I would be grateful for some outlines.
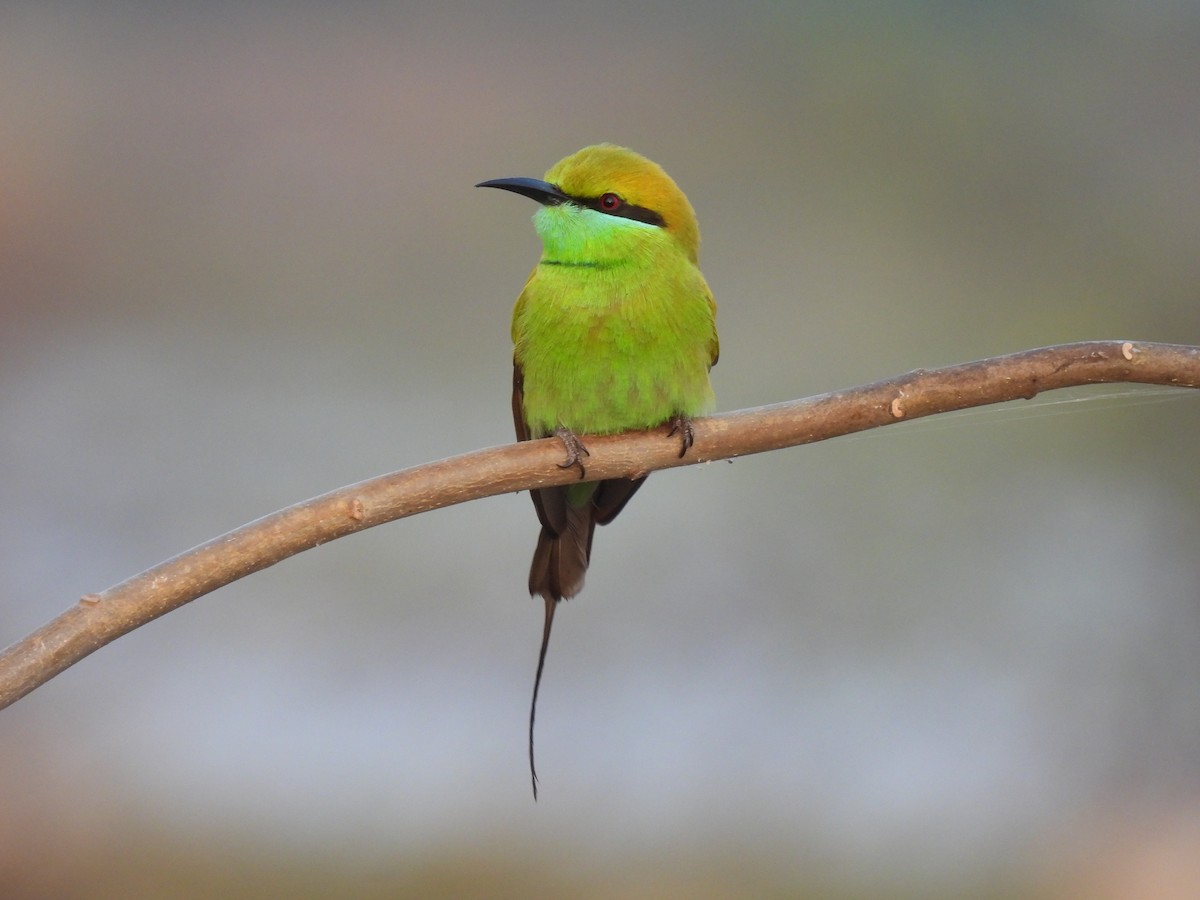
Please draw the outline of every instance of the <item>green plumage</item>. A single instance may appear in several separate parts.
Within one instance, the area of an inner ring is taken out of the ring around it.
[[[561,426],[581,435],[614,433],[657,426],[676,415],[696,416],[711,411],[713,398],[708,376],[716,342],[713,301],[701,273],[663,228],[562,204],[539,210],[534,221],[546,244],[544,254],[517,303],[513,318],[514,362],[522,370],[524,382],[523,415],[531,436],[547,436]],[[599,223],[576,223],[585,217],[606,220]],[[582,237],[569,227],[581,224]]]
[[[512,326],[514,349],[513,415],[520,441],[559,434],[568,450],[568,465],[577,465],[586,480],[584,436],[647,429],[671,423],[685,454],[691,443],[691,418],[710,411],[714,402],[708,374],[718,357],[714,302],[697,264],[699,234],[693,210],[683,193],[658,165],[626,148],[603,144],[581,150],[550,168],[543,181],[526,178],[499,179],[481,184],[518,192],[542,204],[533,220],[544,250],[515,305]],[[529,753],[535,799],[538,789],[533,752],[533,729],[538,691],[557,602],[576,595],[583,587],[595,527],[612,521],[645,480],[620,478],[530,491],[542,527],[529,573],[529,591],[545,600],[545,620],[529,721]]]

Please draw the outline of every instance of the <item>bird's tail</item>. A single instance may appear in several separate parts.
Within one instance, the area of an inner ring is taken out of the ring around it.
[[[537,777],[534,759],[534,725],[538,693],[556,606],[561,600],[575,595],[582,589],[589,560],[592,535],[596,524],[592,504],[577,507],[567,506],[564,526],[558,534],[543,526],[539,536],[530,571],[529,582],[530,595],[542,595],[546,605],[543,634],[530,709],[529,728],[529,757],[534,799],[537,799]]]
[[[644,477],[635,479],[611,479],[592,485],[577,485],[572,489],[554,488],[536,489],[532,494],[542,525],[529,574],[529,594],[542,596],[545,602],[544,628],[530,709],[529,728],[529,757],[534,799],[537,799],[537,777],[534,759],[534,724],[538,694],[556,606],[561,600],[575,596],[583,588],[595,525],[611,522],[644,481]]]
[[[574,596],[582,589],[589,561],[591,543],[595,522],[591,505],[587,504],[577,507],[567,506],[564,526],[558,534],[543,526],[539,535],[529,574],[529,591],[531,595],[540,595],[548,601],[556,601]]]

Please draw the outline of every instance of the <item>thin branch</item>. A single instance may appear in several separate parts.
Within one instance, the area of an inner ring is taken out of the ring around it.
[[[0,654],[0,709],[9,705],[108,642],[211,591],[314,546],[403,517],[480,498],[575,480],[578,470],[559,468],[564,450],[556,438],[482,450],[363,481],[275,512],[161,563],[102,592],[86,595],[74,606]],[[642,475],[651,471],[779,449],[949,411],[1035,396],[1044,391],[1083,384],[1124,382],[1200,387],[1200,347],[1147,343],[1105,341],[1054,346],[935,370],[919,370],[878,383],[799,400],[734,412],[695,421],[695,444],[684,460],[677,457],[678,441],[665,439],[662,430],[587,438],[589,479]]]

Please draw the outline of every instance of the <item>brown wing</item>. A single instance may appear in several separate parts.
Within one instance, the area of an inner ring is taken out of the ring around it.
[[[566,527],[567,521],[566,511],[567,501],[567,488],[557,487],[555,488],[531,489],[530,493],[537,515],[542,526],[555,535],[561,534]],[[519,365],[514,360],[512,406],[515,431],[518,441],[526,441],[531,439],[529,428],[524,418],[523,403],[523,373]]]
[[[605,525],[611,522],[622,510],[624,506],[645,481],[646,476],[635,479],[623,478],[611,479],[600,482],[591,502],[594,508],[593,517],[597,524]]]
[[[522,442],[530,439],[528,426],[524,419],[523,408],[523,372],[519,364],[514,359],[513,373],[512,411],[517,440]]]

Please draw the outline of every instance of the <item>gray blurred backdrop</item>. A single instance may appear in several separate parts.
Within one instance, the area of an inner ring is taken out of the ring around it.
[[[498,4],[5,4],[0,29],[0,644],[17,639],[89,593],[260,515],[364,477],[511,440],[509,313],[538,251],[529,201],[472,188],[482,178],[540,174],[561,156],[601,139],[627,144],[663,164],[691,197],[705,235],[700,262],[719,302],[718,407],[732,410],[1050,343],[1099,338],[1200,342],[1200,8],[1195,3],[740,3]],[[1167,897],[1163,884],[1200,891],[1200,395],[1116,386],[907,425],[805,448],[655,475],[618,522],[598,533],[587,591],[560,611],[539,706],[540,803],[530,800],[524,727],[543,613],[523,588],[537,527],[528,497],[511,495],[416,517],[321,547],[206,597],[110,645],[0,714],[0,884],[6,897],[505,896]]]

